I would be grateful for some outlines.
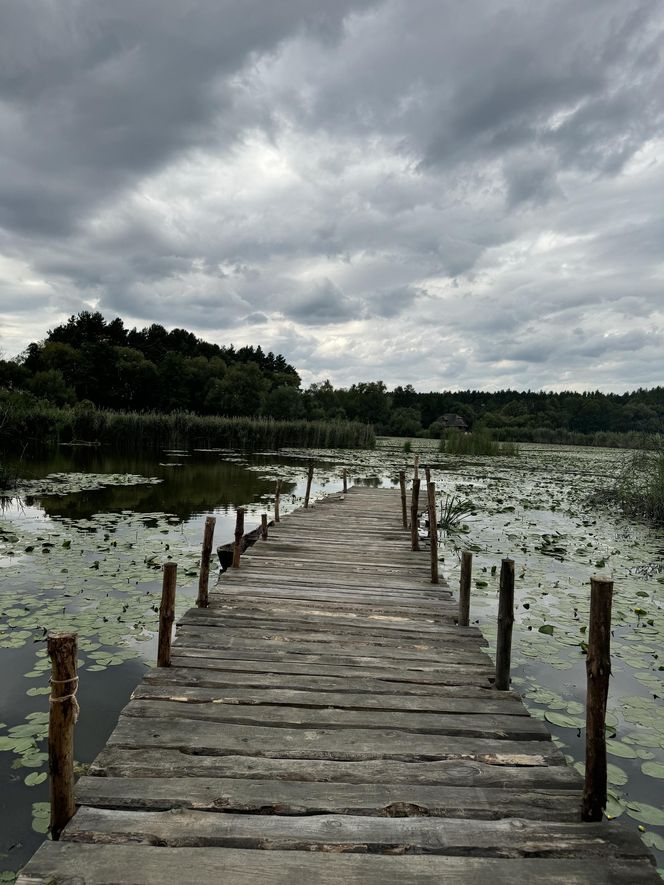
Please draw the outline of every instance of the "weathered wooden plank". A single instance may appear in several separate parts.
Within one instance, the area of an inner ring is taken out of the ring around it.
[[[291,660],[306,663],[335,665],[340,664],[365,668],[379,668],[405,670],[423,670],[429,672],[436,672],[444,669],[449,665],[487,670],[491,670],[491,661],[485,653],[468,649],[451,649],[437,656],[412,654],[364,655],[359,651],[340,649],[340,654],[332,654],[329,648],[320,649],[314,642],[307,645],[274,640],[268,640],[258,643],[234,641],[231,635],[223,642],[215,643],[214,634],[184,630],[178,637],[176,649],[178,654],[185,655],[195,651],[197,655],[216,659],[227,658],[234,660],[243,659],[257,661]]]
[[[178,623],[178,632],[181,627],[193,629],[214,629],[219,637],[225,637],[230,631],[233,638],[252,640],[272,639],[297,642],[315,642],[320,646],[335,645],[339,647],[343,645],[362,646],[379,650],[403,649],[430,650],[438,653],[454,646],[478,649],[487,647],[487,642],[479,632],[464,633],[460,634],[456,627],[441,625],[436,634],[424,637],[411,634],[405,636],[369,631],[360,635],[321,630],[286,629],[286,624],[266,629],[253,628],[245,625],[235,625],[231,631],[218,625],[218,619],[205,619],[205,614],[190,616],[186,613]],[[195,612],[204,612],[204,609],[194,609]]]
[[[306,708],[295,706],[221,704],[215,701],[191,704],[177,701],[136,699],[131,701],[122,712],[123,716],[166,719],[179,721],[184,718],[190,720],[270,727],[345,729],[389,730],[416,734],[485,737],[518,740],[550,740],[549,733],[541,721],[527,716],[515,716],[496,714],[461,715],[457,714],[383,711],[375,709],[366,711],[324,707]]]
[[[346,676],[316,676],[306,671],[302,673],[266,673],[262,667],[254,670],[242,669],[208,670],[191,667],[173,667],[148,671],[144,676],[144,683],[151,685],[159,684],[180,686],[187,685],[215,688],[241,686],[248,688],[285,688],[295,690],[326,692],[348,691],[380,695],[396,693],[406,697],[458,697],[484,699],[497,693],[490,686],[488,681],[480,680],[481,684],[462,678],[453,682],[417,683],[402,681],[397,683],[362,674],[354,677],[351,684]],[[519,697],[515,692],[501,692],[502,697]]]
[[[561,764],[563,757],[551,741],[521,741],[405,733],[393,730],[325,728],[298,729],[227,724],[222,728],[217,724],[203,720],[183,719],[175,721],[157,718],[136,719],[130,716],[121,716],[117,726],[107,742],[109,746],[157,748],[162,747],[212,755],[251,755],[277,758],[326,759],[353,761],[376,759],[391,759],[403,761],[417,761],[451,759],[495,760],[501,756],[532,756],[535,766],[545,760],[553,764]]]
[[[512,697],[504,698],[503,693],[493,692],[483,698],[448,695],[409,696],[402,694],[375,694],[346,691],[331,692],[301,691],[285,689],[202,687],[148,684],[144,682],[132,693],[132,699],[153,700],[168,700],[191,704],[208,703],[236,705],[258,705],[273,704],[305,708],[314,707],[337,708],[350,710],[415,711],[430,713],[453,713],[471,716],[479,714],[498,714],[524,717],[528,715],[521,701]]]
[[[244,849],[163,848],[143,845],[90,845],[67,842],[45,842],[16,881],[18,885],[107,885],[112,882],[136,885],[164,885],[165,876],[177,885],[198,885],[202,882],[221,882],[236,885],[339,885],[383,885],[387,882],[398,882],[402,885],[440,885],[447,882],[456,885],[513,885],[517,881],[532,885],[662,885],[654,867],[645,861],[608,857],[601,865],[596,858],[490,858],[448,857],[431,855],[377,856],[358,854],[281,851],[269,852]]]
[[[275,660],[265,661],[235,660],[209,655],[206,650],[199,650],[182,647],[175,645],[172,656],[173,666],[236,671],[304,674],[307,673],[313,676],[327,676],[361,678],[370,677],[393,683],[405,683],[409,682],[438,685],[463,684],[481,685],[489,687],[493,678],[493,668],[466,664],[462,665],[449,664],[436,670],[412,669],[403,669],[384,667],[371,668],[362,666],[321,664]]]
[[[198,624],[230,629],[246,629],[293,634],[301,632],[344,635],[348,638],[357,636],[372,641],[387,639],[395,642],[418,641],[432,642],[439,638],[442,642],[456,629],[467,631],[464,635],[484,645],[477,627],[455,628],[448,624],[402,618],[374,617],[343,617],[334,622],[323,622],[316,616],[318,606],[307,612],[299,612],[293,617],[271,617],[269,613],[254,615],[239,614],[226,605],[214,605],[207,609],[190,609],[179,621],[183,624]]]
[[[547,764],[548,760],[543,757],[538,760],[531,755],[511,756],[504,754],[483,757],[493,761],[481,761],[461,759],[405,763],[392,760],[367,760],[359,762],[342,762],[331,760],[276,759],[251,756],[214,756],[188,753],[166,748],[152,750],[107,746],[90,766],[89,774],[120,777],[215,777],[322,782],[408,784],[497,787],[526,790],[533,788],[541,790],[574,790],[575,798],[581,795],[582,779],[575,769],[562,764]]]
[[[215,623],[228,627],[245,625],[263,629],[270,629],[276,625],[282,625],[287,629],[333,629],[338,631],[363,633],[374,630],[385,634],[424,635],[437,634],[441,626],[434,619],[410,618],[403,616],[367,616],[346,612],[334,613],[318,606],[294,612],[265,611],[252,613],[229,609],[228,604],[214,600],[201,618],[216,618]]]
[[[82,805],[124,809],[166,810],[177,807],[242,814],[281,815],[346,814],[393,817],[428,816],[491,820],[513,817],[553,821],[578,821],[578,805],[571,802],[569,790],[525,790],[396,784],[353,784],[213,778],[122,778],[85,776],[76,785],[77,802]]]
[[[181,808],[158,812],[141,812],[81,807],[62,837],[67,841],[111,844],[138,843],[176,847],[206,847],[210,846],[275,850],[323,851],[383,854],[429,854],[453,856],[513,857],[578,857],[595,856],[603,861],[607,856],[647,860],[647,851],[637,832],[614,823],[586,824],[533,821],[516,818],[495,821],[421,817],[386,818],[352,815],[345,816],[317,815],[302,817],[220,814]]]

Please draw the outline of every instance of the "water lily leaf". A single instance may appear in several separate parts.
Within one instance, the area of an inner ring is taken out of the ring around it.
[[[43,782],[47,779],[47,772],[33,772],[28,774],[24,780],[24,783],[28,786],[32,786],[37,785]]]
[[[664,763],[653,761],[646,761],[641,764],[641,769],[643,773],[652,777],[660,779],[664,779]]]
[[[653,826],[664,826],[664,810],[663,808],[640,802],[628,802],[626,805],[627,814],[634,819]]]
[[[606,743],[607,752],[613,755],[628,758],[634,759],[637,755],[635,751],[631,746],[616,740],[608,740]]]
[[[664,836],[654,831],[648,831],[642,835],[642,839],[645,845],[660,851],[664,851]]]
[[[551,723],[560,727],[575,728],[582,728],[585,726],[585,722],[581,719],[567,714],[554,711],[546,711],[544,718]]]
[[[549,635],[553,635],[554,631],[554,626],[549,624],[544,624],[538,628],[538,632],[544,634]]]

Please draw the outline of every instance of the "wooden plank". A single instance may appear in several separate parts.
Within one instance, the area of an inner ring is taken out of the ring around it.
[[[242,814],[281,815],[345,814],[393,817],[428,816],[491,820],[509,817],[521,817],[551,821],[578,821],[578,803],[571,803],[569,790],[524,790],[400,784],[350,784],[215,778],[123,778],[86,776],[79,780],[76,787],[77,801],[82,805],[121,809],[166,810],[177,807]]]
[[[411,696],[400,694],[386,694],[358,693],[350,691],[324,692],[291,690],[287,689],[200,687],[151,684],[142,683],[132,694],[132,699],[177,701],[192,704],[204,703],[254,705],[276,704],[306,708],[319,707],[359,710],[406,711],[416,711],[430,713],[462,713],[471,716],[479,714],[497,714],[527,717],[527,713],[521,701],[511,696],[504,697],[503,693],[493,692],[482,698],[444,695]]]
[[[529,755],[515,756],[500,755],[483,757],[493,762],[461,759],[404,763],[392,760],[367,760],[359,762],[343,762],[331,760],[276,759],[252,756],[226,756],[193,754],[166,748],[152,750],[107,746],[90,766],[89,774],[120,777],[214,777],[323,782],[446,785],[465,787],[473,786],[548,790],[574,790],[574,801],[581,795],[582,779],[575,769],[563,764],[547,764],[550,760]]]
[[[453,647],[438,655],[406,650],[400,652],[395,649],[389,654],[371,654],[376,649],[332,646],[340,652],[334,655],[331,648],[322,648],[316,643],[298,643],[276,638],[259,642],[239,641],[230,633],[223,635],[222,641],[217,641],[218,631],[190,630],[185,629],[177,636],[177,651],[183,655],[187,649],[195,650],[205,657],[216,658],[244,659],[257,661],[290,660],[320,664],[343,664],[368,668],[382,667],[395,669],[437,671],[445,668],[449,662],[457,666],[465,666],[491,669],[491,661],[482,651],[466,648]]]
[[[382,818],[352,815],[344,816],[319,815],[300,817],[222,814],[179,808],[164,812],[141,812],[82,807],[62,836],[66,841],[117,844],[130,842],[175,847],[228,847],[270,850],[324,851],[381,854],[424,854],[513,858],[518,857],[595,857],[603,861],[607,856],[647,860],[647,851],[637,831],[606,822],[600,825],[512,819],[491,821],[428,817]]]
[[[392,690],[399,684],[408,682],[437,685],[469,684],[489,687],[495,671],[490,666],[480,667],[473,665],[446,665],[436,670],[410,669],[409,670],[385,667],[370,668],[362,666],[321,664],[273,660],[266,666],[267,661],[233,660],[209,655],[207,650],[198,650],[175,646],[172,655],[172,666],[249,672],[259,672],[303,674],[309,674],[313,676],[325,676],[361,678],[370,677],[393,683]]]
[[[372,618],[343,618],[338,630],[333,630],[334,624],[322,623],[317,617],[307,617],[300,612],[295,618],[274,618],[264,614],[254,617],[236,614],[225,606],[214,607],[207,609],[192,609],[185,613],[178,623],[184,625],[202,625],[237,630],[253,630],[262,632],[295,634],[301,632],[349,637],[362,637],[364,641],[401,643],[414,641],[427,643],[439,641],[444,644],[449,639],[454,642],[454,635],[458,630],[461,640],[465,637],[480,645],[487,644],[476,627],[456,628],[448,624],[429,622],[412,622],[408,619]]]
[[[388,730],[416,734],[485,737],[516,740],[550,740],[550,735],[542,722],[527,716],[515,716],[496,714],[482,714],[466,715],[410,711],[354,710],[324,707],[306,708],[297,706],[220,704],[216,701],[193,703],[163,700],[143,700],[135,699],[123,711],[122,716],[213,722],[269,727],[282,727],[309,729],[353,729]]]
[[[269,852],[241,849],[164,848],[144,845],[93,845],[68,842],[45,842],[16,881],[18,885],[75,885],[108,885],[113,882],[135,885],[164,885],[165,878],[179,885],[198,885],[202,882],[221,882],[236,885],[341,885],[383,885],[387,882],[398,882],[402,885],[440,885],[447,882],[456,885],[514,885],[518,882],[539,885],[662,885],[653,866],[645,861],[608,857],[600,864],[596,858],[497,858],[449,857],[431,855],[381,856],[339,853],[280,851]]]
[[[286,625],[263,629],[250,627],[245,625],[235,625],[232,630],[232,637],[251,640],[276,638],[284,641],[307,642],[315,642],[324,647],[329,644],[358,646],[362,644],[367,648],[380,649],[411,649],[443,651],[453,646],[471,647],[477,649],[487,647],[487,641],[477,632],[473,632],[460,634],[456,627],[441,625],[436,635],[429,635],[425,638],[410,634],[406,636],[390,634],[385,635],[378,632],[367,632],[360,635],[321,630],[286,629]],[[230,631],[216,623],[214,618],[206,620],[205,613],[191,617],[184,615],[178,624],[178,629],[182,627],[194,629],[214,629],[220,637],[227,635]],[[201,608],[194,612],[205,612]]]
[[[267,727],[226,724],[223,729],[214,723],[203,720],[182,719],[175,721],[157,718],[138,719],[122,715],[108,742],[109,746],[157,748],[162,747],[212,755],[252,755],[276,758],[336,759],[342,761],[358,761],[376,759],[393,759],[407,762],[449,759],[464,759],[496,760],[503,756],[507,758],[530,756],[534,757],[532,764],[542,764],[542,759],[557,765],[562,759],[560,752],[551,741],[521,741],[405,733],[390,730],[329,728],[292,729],[285,727]]]
[[[262,668],[244,670],[240,669],[209,670],[175,666],[148,671],[144,676],[143,682],[150,685],[199,686],[212,688],[242,686],[246,688],[278,688],[322,692],[350,691],[375,695],[391,695],[396,692],[403,697],[433,697],[442,698],[453,697],[476,698],[482,702],[488,696],[497,695],[487,681],[481,680],[482,684],[463,679],[451,684],[449,678],[446,682],[418,683],[402,681],[395,682],[368,676],[364,673],[354,677],[351,684],[346,676],[316,676],[306,671],[302,673],[266,673]],[[515,692],[500,692],[501,697],[519,697]]]

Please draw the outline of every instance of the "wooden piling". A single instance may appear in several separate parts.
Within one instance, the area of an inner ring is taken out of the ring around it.
[[[175,605],[177,570],[177,564],[173,562],[166,562],[163,568],[163,574],[162,595],[159,614],[159,628],[157,662],[157,667],[168,667],[171,663],[171,651],[172,629],[175,616]]]
[[[51,661],[52,673],[50,681],[51,691],[49,702],[48,759],[51,810],[50,825],[52,839],[58,840],[61,832],[75,812],[74,789],[74,727],[78,718],[79,706],[76,698],[78,679],[76,667],[77,653],[77,634],[70,632],[50,632],[47,637],[47,652]]]
[[[472,553],[469,551],[462,551],[461,558],[460,586],[459,593],[459,606],[458,625],[464,627],[469,627],[470,601],[472,570]]]
[[[424,467],[426,484],[428,485],[431,481],[431,472],[429,464],[425,464]]]
[[[313,477],[314,467],[313,463],[309,463],[307,474],[307,481],[304,502],[304,507],[305,509],[309,507],[310,496]]]
[[[419,480],[419,454],[416,453],[414,456],[414,480]]]
[[[244,520],[245,512],[243,508],[238,508],[236,512],[236,523],[234,537],[233,558],[232,567],[236,569],[240,567],[240,560],[242,549],[242,543],[244,532]]]
[[[437,518],[436,500],[435,495],[436,487],[434,482],[427,483],[428,503],[429,533],[431,564],[431,584],[439,584],[438,555],[438,541]]]
[[[510,682],[512,632],[514,620],[514,561],[510,559],[503,559],[501,566],[499,597],[495,687],[500,690],[508,690]]]
[[[418,524],[419,495],[420,483],[419,478],[413,480],[411,504],[411,549],[414,551],[419,551]]]
[[[198,594],[196,603],[197,607],[208,607],[208,585],[209,581],[210,561],[216,517],[208,516],[205,522],[204,534],[202,546],[201,561],[199,580]]]
[[[275,515],[275,523],[280,523],[280,498],[282,483],[281,479],[279,479],[276,484],[275,497],[274,507]]]
[[[583,821],[601,821],[607,798],[607,764],[605,726],[609,681],[611,670],[610,646],[613,581],[607,578],[598,576],[591,578],[591,593],[586,666],[587,680],[585,781],[582,802],[581,816]]]
[[[268,517],[266,513],[262,513],[261,516],[261,536],[262,540],[268,540]]]
[[[407,505],[406,483],[405,476],[405,471],[399,471],[399,482],[401,494],[402,521],[404,530],[408,528]]]
[[[347,470],[344,466],[342,475],[343,483],[343,493],[347,493],[348,489],[347,484]]]

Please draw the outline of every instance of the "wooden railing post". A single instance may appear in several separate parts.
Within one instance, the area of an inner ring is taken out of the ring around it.
[[[403,528],[408,529],[407,504],[407,497],[406,488],[405,471],[399,471],[399,480],[401,496],[402,518]]]
[[[282,483],[281,479],[279,479],[276,484],[275,497],[274,507],[275,515],[275,523],[280,523],[280,498]]]
[[[472,553],[469,551],[462,551],[461,558],[460,586],[459,593],[459,608],[458,625],[464,627],[469,626],[470,606],[471,581],[472,575]]]
[[[503,559],[501,566],[499,598],[495,688],[508,691],[510,683],[512,631],[514,620],[514,561],[510,559]]]
[[[163,576],[162,595],[159,614],[159,629],[157,663],[157,667],[168,667],[171,663],[171,651],[172,629],[175,616],[175,605],[177,570],[177,564],[173,562],[166,562],[163,568]]]
[[[196,603],[197,607],[208,607],[208,588],[210,565],[210,561],[216,518],[208,515],[205,522],[204,534],[202,546],[201,561],[199,580],[198,594]]]
[[[586,666],[587,678],[585,781],[582,802],[581,818],[585,821],[601,821],[607,798],[607,765],[605,723],[609,681],[611,670],[610,643],[613,581],[604,577],[592,577],[591,582],[591,593]]]
[[[268,517],[266,513],[262,513],[261,516],[261,536],[262,540],[268,540]]]
[[[76,667],[77,653],[77,634],[69,632],[52,632],[47,635],[47,652],[51,661],[52,673],[50,681],[51,691],[49,702],[48,759],[51,810],[50,825],[52,839],[58,840],[61,832],[75,812],[74,789],[74,759],[73,755],[74,727],[78,718],[79,706],[76,698],[78,679]]]
[[[313,477],[314,469],[313,463],[309,463],[307,474],[307,482],[304,501],[304,505],[305,509],[309,507],[310,496]]]
[[[244,534],[244,520],[245,512],[243,508],[238,508],[236,512],[236,524],[235,528],[232,567],[236,569],[240,567],[240,560],[242,549],[242,542]]]
[[[434,482],[427,483],[428,503],[429,533],[431,563],[431,584],[439,584],[438,557],[438,541],[437,518],[436,499],[435,495],[436,487]]]
[[[414,552],[419,550],[418,525],[419,494],[420,482],[419,478],[413,480],[411,504],[411,548]]]
[[[347,493],[348,489],[347,482],[347,470],[344,466],[342,475],[343,483],[343,493]]]

